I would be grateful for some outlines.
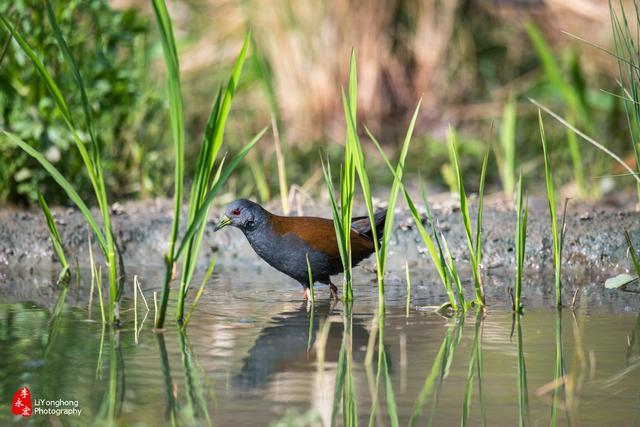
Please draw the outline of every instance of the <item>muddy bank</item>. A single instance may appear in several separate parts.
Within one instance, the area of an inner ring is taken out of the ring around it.
[[[630,206],[621,206],[618,200],[617,204],[573,205],[568,212],[564,258],[566,283],[590,289],[606,298],[611,298],[611,292],[603,289],[603,280],[630,267],[623,231],[627,229],[640,248],[640,215]],[[58,270],[42,215],[36,210],[5,210],[0,213],[0,278],[5,285],[0,292],[6,296],[9,282],[32,283],[38,295],[51,286],[51,296],[55,293],[50,280],[46,287],[40,277],[51,277]],[[157,287],[163,266],[162,258],[167,249],[172,210],[170,200],[155,200],[114,206],[113,224],[127,267],[127,274],[146,274]],[[496,285],[487,288],[487,294],[503,300],[515,267],[514,243],[515,213],[511,202],[497,199],[485,201],[483,266],[485,273]],[[213,232],[215,220],[222,212],[222,207],[213,208],[205,236],[200,262],[204,265],[215,255],[218,261],[217,272],[226,272],[240,281],[260,275],[265,280],[274,280],[296,289],[296,284],[269,267],[254,254],[239,230],[229,229],[217,233]],[[398,208],[389,264],[389,281],[403,282],[405,260],[409,265],[417,283],[438,285],[425,287],[425,299],[436,298],[441,292],[432,263],[408,212],[403,208]],[[549,297],[552,281],[552,240],[545,199],[532,198],[530,202],[527,254],[528,279],[536,290],[528,293],[529,297],[544,300]],[[468,265],[467,242],[456,201],[448,196],[433,200],[433,208],[440,230],[444,233],[454,256],[463,269]],[[75,209],[53,209],[68,257],[77,261],[82,268],[88,266],[88,231],[82,217]],[[326,205],[318,204],[304,206],[304,214],[331,217]],[[362,270],[373,270],[374,263],[371,259],[363,262]],[[30,291],[13,289],[10,293],[28,292],[23,296],[28,300]],[[94,242],[93,249],[97,259],[101,260],[100,252]],[[403,286],[397,286],[397,292],[404,292]]]

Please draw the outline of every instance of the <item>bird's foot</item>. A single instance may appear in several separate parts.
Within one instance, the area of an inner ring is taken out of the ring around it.
[[[330,292],[331,299],[339,300],[338,299],[338,288],[331,282],[329,282]]]
[[[303,300],[308,301],[310,301],[310,288],[306,287],[305,287],[303,296]]]

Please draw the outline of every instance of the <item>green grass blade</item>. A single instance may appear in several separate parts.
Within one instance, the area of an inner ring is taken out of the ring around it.
[[[449,276],[452,278],[453,282],[456,286],[456,291],[458,299],[459,308],[464,312],[466,312],[467,307],[464,295],[461,281],[453,258],[451,254],[446,240],[444,236],[445,235],[441,235],[441,240],[444,248],[444,252],[446,256],[446,266]]]
[[[184,322],[182,326],[182,330],[186,328],[197,305],[206,285],[213,273],[215,267],[216,261],[216,257],[214,257],[210,263],[209,266],[204,275],[200,286],[196,294],[192,303],[191,308],[189,312],[185,318]]]
[[[106,241],[97,223],[93,217],[89,209],[79,195],[75,190],[72,185],[44,156],[35,149],[15,135],[0,128],[0,133],[4,136],[9,143],[17,146],[37,161],[49,174],[54,180],[63,190],[79,209],[90,227],[96,236],[101,247],[106,254],[107,246]]]
[[[397,166],[396,171],[389,196],[387,209],[388,211],[384,224],[383,241],[381,253],[382,267],[383,273],[385,268],[386,259],[388,255],[389,245],[394,219],[395,208],[399,191],[403,185],[402,181],[405,162],[409,149],[410,144],[418,115],[420,110],[422,99],[420,99],[415,109],[405,136]]]
[[[555,292],[556,306],[562,305],[561,296],[561,235],[562,231],[558,229],[558,223],[556,207],[556,201],[550,159],[541,112],[539,109],[538,114],[539,125],[545,168],[545,179],[547,192],[547,196],[551,222],[553,245],[553,252],[555,272]]]
[[[174,143],[175,157],[174,188],[174,211],[168,256],[171,263],[177,258],[174,254],[174,247],[178,237],[184,185],[184,156],[185,136],[183,106],[180,85],[179,61],[170,17],[164,0],[152,0],[153,7],[156,19],[160,32],[167,75],[167,86],[169,102],[170,120]]]
[[[436,228],[436,221],[433,215],[427,198],[425,186],[423,181],[420,181],[420,193],[427,213],[427,217],[431,225],[431,231],[436,243],[437,249],[438,260],[434,259],[433,260],[435,264],[439,260],[441,267],[445,272],[443,284],[447,293],[451,306],[454,310],[458,310],[458,305],[455,300],[455,296],[451,282],[452,277],[449,271],[452,270],[456,271],[455,265],[453,260],[451,260],[451,267],[447,264],[448,260],[444,253],[442,244]]]
[[[483,220],[484,196],[486,177],[489,155],[489,148],[487,148],[483,159],[478,196],[477,218],[476,223],[476,232],[475,243],[476,261],[480,266],[482,258],[482,242]]]
[[[199,228],[200,224],[205,218],[208,212],[210,205],[235,169],[248,153],[264,134],[268,128],[266,127],[259,132],[254,137],[241,151],[236,154],[224,168],[220,174],[219,178],[208,192],[204,198],[201,206],[196,213],[193,220],[188,227],[175,254],[175,259],[178,259],[190,240]]]
[[[28,56],[45,86],[53,99],[65,122],[72,135],[75,144],[80,154],[99,202],[102,208],[101,186],[96,176],[96,167],[91,158],[78,134],[69,109],[61,91],[39,57],[30,45],[22,36],[2,14],[0,14],[0,24],[7,30],[20,46],[24,53]]]
[[[524,192],[522,175],[520,175],[517,188],[517,204],[516,241],[516,261],[517,265],[516,278],[516,286],[514,304],[513,309],[518,313],[522,311],[522,304],[520,303],[523,277],[524,262],[526,245],[526,236],[528,212],[528,199],[523,204],[523,198]]]
[[[474,282],[474,286],[476,291],[476,300],[479,305],[484,305],[484,293],[482,285],[480,267],[479,263],[476,257],[476,251],[473,239],[471,227],[471,223],[466,193],[463,181],[462,172],[459,163],[457,149],[456,134],[451,126],[447,134],[450,151],[452,157],[454,170],[460,199],[460,209],[466,235]]]
[[[583,139],[608,155],[629,172],[629,173],[636,181],[640,186],[640,174],[632,169],[623,159],[603,145],[579,130],[574,126],[552,111],[535,100],[530,98],[528,100],[551,116],[563,125],[572,131]]]
[[[500,134],[500,138],[503,160],[500,170],[504,191],[508,194],[513,194],[515,186],[516,132],[517,106],[517,102],[515,98],[510,98],[504,107]]]
[[[632,240],[628,230],[624,230],[625,239],[628,247],[637,276],[640,277],[640,261],[639,259]]]
[[[94,123],[92,117],[89,105],[88,97],[83,79],[76,62],[66,41],[62,34],[53,9],[50,0],[44,1],[48,18],[57,42],[62,52],[66,63],[70,69],[80,93],[80,97],[85,120],[85,125],[88,131],[91,140],[94,159],[96,165],[100,163],[99,158],[99,150]]]
[[[311,303],[314,304],[315,302],[314,282],[311,268],[308,253],[306,253],[306,258],[308,277],[310,292]]]
[[[402,192],[417,229],[424,242],[437,270],[443,284],[447,283],[446,269],[443,266],[440,261],[441,259],[436,250],[436,246],[423,225],[422,220],[417,208],[403,184],[399,186]],[[367,130],[370,138],[376,147],[391,173],[394,175],[394,179],[397,179],[396,171],[394,169],[379,143],[367,128]],[[450,302],[455,306],[455,300]]]
[[[190,195],[188,218],[188,225],[190,226],[200,208],[204,207],[203,202],[207,192],[215,183],[210,183],[213,167],[223,140],[224,130],[237,84],[241,73],[251,36],[247,34],[243,46],[234,66],[232,76],[227,86],[224,97],[219,92],[212,106],[200,149],[193,186]],[[178,322],[183,321],[184,311],[184,300],[188,292],[199,253],[206,223],[202,221],[193,236],[189,238],[183,268],[183,272],[180,283],[180,290],[176,315]],[[207,217],[211,204],[209,203],[203,216]]]
[[[526,29],[534,47],[541,61],[548,80],[562,96],[570,109],[579,120],[582,125],[585,126],[590,133],[595,134],[595,129],[586,105],[585,105],[576,89],[563,78],[560,68],[555,59],[555,56],[537,28],[532,22],[526,22]]]
[[[246,58],[247,53],[251,42],[251,32],[247,32],[240,51],[233,68],[232,76],[228,84],[220,109],[219,115],[217,121],[218,125],[214,134],[213,142],[214,152],[217,152],[222,143],[226,123],[230,110],[232,102]]]
[[[409,267],[408,262],[405,262],[406,284],[406,315],[407,319],[409,317],[411,298],[411,284]]]
[[[55,253],[61,265],[62,269],[60,273],[58,281],[62,281],[69,273],[69,264],[65,255],[61,238],[54,219],[44,198],[39,190],[37,194],[39,204],[46,220],[50,239]]]

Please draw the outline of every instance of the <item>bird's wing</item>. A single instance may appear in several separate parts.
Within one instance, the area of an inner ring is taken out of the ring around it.
[[[312,217],[290,217],[274,216],[271,222],[276,232],[282,235],[288,233],[292,233],[308,244],[312,248],[327,254],[332,263],[335,261],[340,262],[340,255],[333,221],[328,219]],[[351,241],[352,253],[355,258],[368,255],[373,252],[374,248],[373,241],[366,236],[352,229],[351,232]]]

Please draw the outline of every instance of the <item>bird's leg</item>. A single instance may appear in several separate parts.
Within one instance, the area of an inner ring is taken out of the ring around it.
[[[330,294],[331,298],[337,300],[338,300],[338,289],[329,279]]]
[[[309,287],[305,287],[304,289],[303,300],[307,301],[310,300],[310,289]]]

